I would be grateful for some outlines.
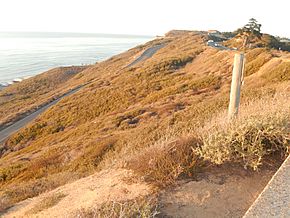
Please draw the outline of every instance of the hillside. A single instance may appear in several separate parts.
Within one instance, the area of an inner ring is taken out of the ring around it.
[[[49,71],[36,76],[25,80],[20,83],[14,84],[6,88],[0,92],[0,129],[4,127],[14,120],[16,120],[24,115],[28,112],[32,111],[38,107],[47,103],[51,101],[59,96],[72,87],[67,85],[68,81],[75,76],[80,72],[88,67],[59,67],[61,68],[56,68]]]
[[[8,139],[0,148],[0,210],[4,211],[16,203],[87,176],[106,170],[113,171],[122,168],[132,171],[138,176],[130,177],[131,182],[146,186],[145,182],[153,186],[150,194],[174,184],[179,178],[196,178],[197,172],[206,171],[209,167],[231,163],[239,168],[247,168],[250,173],[262,166],[277,166],[287,153],[289,142],[289,103],[290,53],[262,48],[245,49],[247,63],[246,67],[245,84],[242,89],[242,103],[245,109],[241,116],[242,127],[237,123],[228,126],[220,123],[215,126],[212,120],[218,120],[215,116],[223,116],[228,104],[233,58],[236,51],[220,50],[205,45],[209,35],[203,32],[181,31],[174,31],[161,38],[152,41],[92,66],[71,68],[62,68],[50,71],[0,91],[0,120],[2,124],[12,121],[22,114],[79,85],[89,83],[74,94],[63,99],[40,116],[36,120]],[[146,49],[156,45],[165,45],[150,58],[131,67],[126,66],[131,63]],[[216,133],[216,138],[211,140],[209,132]],[[129,201],[136,195],[130,195]],[[232,137],[225,137],[230,132]]]

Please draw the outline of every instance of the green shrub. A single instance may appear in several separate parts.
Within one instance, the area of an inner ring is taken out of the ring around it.
[[[284,99],[279,101],[280,109],[274,101],[266,102],[262,101],[251,104],[252,108],[248,111],[247,107],[243,110],[247,111],[237,119],[227,122],[221,121],[199,131],[202,139],[203,145],[197,150],[199,155],[205,159],[217,164],[222,164],[226,162],[242,162],[245,167],[250,167],[255,170],[260,166],[265,158],[269,155],[278,152],[282,154],[287,154],[289,147],[290,118],[289,103]],[[257,110],[254,113],[253,110]]]

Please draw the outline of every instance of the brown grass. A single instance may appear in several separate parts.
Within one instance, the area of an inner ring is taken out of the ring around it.
[[[66,195],[62,193],[57,193],[42,199],[42,201],[35,205],[34,206],[31,210],[27,211],[26,215],[36,214],[42,211],[52,207],[58,204]]]
[[[137,154],[133,155],[131,159],[127,162],[129,168],[134,170],[138,175],[142,176],[145,180],[149,182],[153,182],[160,186],[165,186],[174,183],[179,176],[183,174],[192,174],[196,171],[199,166],[198,161],[198,157],[194,154],[193,150],[201,143],[196,138],[192,137],[193,138],[182,138],[172,142],[166,140],[162,140],[153,145],[148,148],[144,149]]]
[[[76,217],[85,218],[124,218],[122,217],[133,218],[137,217],[144,218],[152,218],[157,217],[158,213],[159,215],[156,199],[142,198],[144,199],[137,199],[125,202],[108,202],[102,205],[98,206],[94,208],[87,209],[83,209],[76,211],[74,216]]]
[[[274,83],[285,81],[289,81],[290,79],[290,63],[289,61],[287,62],[283,62],[276,67],[275,69],[271,69],[271,70],[264,74],[263,73],[263,78],[264,78],[268,81]]]
[[[251,51],[246,55],[246,62],[247,62],[245,70],[245,76],[248,76],[258,72],[259,69],[273,57],[273,55],[264,51],[267,51],[264,49],[258,48]]]
[[[289,130],[290,111],[289,96],[285,95],[278,95],[274,98],[266,98],[249,102],[241,106],[242,110],[237,119],[229,121],[225,118],[227,113],[222,113],[221,115],[211,120],[201,127],[182,133],[186,136],[180,138],[175,134],[166,135],[169,138],[163,139],[149,147],[140,151],[132,155],[126,166],[134,171],[148,182],[152,182],[160,186],[166,186],[175,182],[181,175],[192,176],[197,172],[210,163],[217,165],[228,163],[236,163],[256,170],[266,161],[269,156],[279,154],[282,160],[289,152],[290,140]]]
[[[67,87],[78,85],[91,80],[91,84],[85,87],[75,94],[64,99],[44,113],[36,120],[11,137],[0,149],[0,198],[5,200],[5,208],[27,198],[38,195],[46,190],[50,190],[71,180],[66,178],[77,179],[113,165],[121,165],[124,159],[131,159],[133,154],[137,157],[130,160],[140,167],[139,174],[154,182],[162,181],[166,184],[174,183],[175,178],[188,174],[193,174],[200,166],[200,156],[191,151],[204,142],[197,133],[198,129],[214,116],[227,108],[233,57],[234,53],[230,51],[220,51],[205,47],[206,36],[191,32],[152,41],[90,67],[69,80]],[[254,99],[264,96],[272,96],[279,91],[278,86],[288,81],[284,79],[274,82],[257,84],[252,82],[243,86],[242,101]],[[167,43],[165,47],[161,49],[150,59],[131,68],[123,68],[129,63],[134,60],[134,56],[150,46],[162,43]],[[256,54],[268,56],[269,50],[259,50]],[[256,53],[249,55],[251,62],[255,63]],[[279,75],[280,69],[275,65],[272,70]],[[137,156],[143,161],[139,164]],[[254,69],[252,76],[257,76]],[[261,66],[257,61],[257,69]]]
[[[65,184],[85,176],[79,173],[78,174],[71,172],[70,173],[66,172],[67,173],[59,173],[36,179],[32,179],[27,182],[16,182],[9,186],[1,187],[0,194],[1,195],[0,202],[0,212],[4,212],[8,208],[20,201],[37,196],[45,191],[49,191]]]
[[[73,77],[77,75],[89,66],[76,67],[72,66],[73,67],[61,67],[53,69],[31,78],[24,80],[20,83],[14,84],[0,91],[0,127],[12,121],[17,119],[23,115],[30,112],[43,105],[51,101],[57,97],[62,95],[68,90],[76,86],[69,86],[68,83]]]

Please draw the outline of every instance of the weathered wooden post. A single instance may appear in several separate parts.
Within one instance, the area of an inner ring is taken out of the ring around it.
[[[230,100],[228,114],[228,118],[231,119],[236,117],[238,113],[240,100],[240,94],[244,68],[245,62],[244,54],[235,54],[234,60],[234,64],[232,76],[231,90],[230,93]]]

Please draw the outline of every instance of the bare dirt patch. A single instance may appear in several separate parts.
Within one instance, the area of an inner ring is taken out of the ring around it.
[[[2,217],[69,217],[73,216],[76,210],[84,210],[111,201],[121,202],[131,200],[141,196],[145,196],[151,193],[151,188],[148,184],[135,181],[130,183],[130,180],[133,176],[131,171],[119,169],[117,170],[107,170],[79,180],[58,188],[50,192],[45,193],[37,197],[23,201],[8,210]],[[36,207],[52,195],[57,195],[57,193],[62,193],[62,198],[55,204],[51,204],[51,207],[43,207],[42,210],[33,210]],[[31,214],[32,210],[36,212],[37,213]]]
[[[266,185],[274,173],[275,169],[266,169],[259,172],[251,172],[241,169],[225,169],[225,167],[220,167],[211,172],[209,171],[198,176],[197,181],[189,181],[183,180],[174,188],[165,191],[160,195],[161,213],[161,217],[189,218],[228,217],[242,217]]]

